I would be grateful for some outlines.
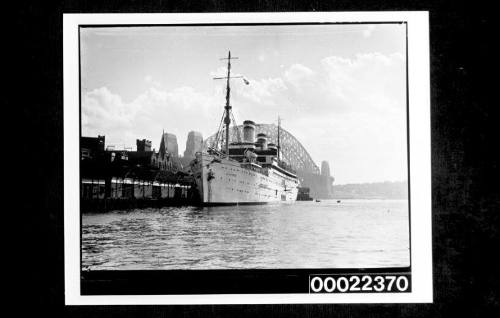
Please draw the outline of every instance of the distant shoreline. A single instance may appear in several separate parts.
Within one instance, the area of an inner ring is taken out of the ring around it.
[[[362,183],[338,185],[333,185],[333,194],[332,198],[337,199],[408,199],[408,186],[407,181],[397,181],[393,182],[389,181],[384,182],[366,183]]]

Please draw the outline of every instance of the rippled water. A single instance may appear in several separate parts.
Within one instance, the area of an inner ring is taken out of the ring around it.
[[[146,209],[95,214],[84,214],[82,218],[82,266],[94,269],[216,269],[241,268],[313,268],[409,266],[409,247],[408,204],[406,200],[342,200],[341,204],[334,201],[324,200],[320,202],[296,202],[292,204],[277,204],[260,206],[198,207],[168,207],[160,209]]]

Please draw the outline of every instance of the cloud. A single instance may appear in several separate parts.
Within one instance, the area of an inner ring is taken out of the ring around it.
[[[280,77],[260,79],[250,79],[250,85],[246,86],[233,81],[233,102],[238,104],[241,111],[246,110],[251,115],[253,107],[266,106],[260,113],[266,116],[275,111],[274,118],[277,112],[291,113],[312,118],[316,116],[327,116],[353,112],[376,113],[383,115],[390,112],[404,110],[405,100],[405,70],[404,57],[400,54],[394,54],[386,55],[378,53],[357,54],[351,58],[332,56],[323,58],[316,69],[297,63],[285,68]]]
[[[322,59],[315,66],[296,63],[282,67],[279,76],[268,78],[248,78],[251,84],[245,85],[241,79],[232,79],[231,102],[236,120],[240,123],[247,118],[263,123],[276,123],[278,114],[283,118],[283,127],[295,135],[317,162],[328,159],[338,181],[360,182],[404,179],[406,170],[405,119],[406,93],[405,60],[402,54],[383,54],[375,52],[355,55],[351,57],[329,56]],[[180,152],[184,149],[187,133],[191,130],[201,131],[206,138],[217,130],[225,102],[225,85],[213,85],[213,91],[200,91],[192,87],[184,86],[168,90],[155,86],[152,76],[149,80],[150,87],[127,104],[121,96],[105,87],[86,92],[82,95],[82,123],[83,135],[106,135],[107,144],[125,145],[135,147],[135,138],[150,138],[157,150],[162,129],[177,135]],[[211,73],[215,76],[224,76],[225,69],[221,68]]]
[[[281,78],[270,78],[258,80],[249,78],[249,86],[242,86],[239,82],[237,87],[240,98],[247,99],[255,103],[263,105],[275,105],[276,100],[275,96],[281,93],[287,89],[287,88],[284,82]]]
[[[151,75],[147,75],[146,77],[145,75],[144,81],[149,84],[151,84],[156,87],[162,86],[161,85],[161,83],[157,81],[154,81],[152,76]]]
[[[322,160],[332,160],[331,165],[335,168],[337,181],[348,180],[361,182],[404,179],[406,171],[406,121],[405,58],[400,54],[383,54],[374,52],[356,55],[350,58],[335,56],[324,57],[316,69],[300,64],[293,64],[285,69],[279,78],[252,80],[249,86],[236,86],[233,101],[240,120],[251,119],[261,122],[275,122],[278,115],[284,118],[283,127],[294,134],[318,163]]]
[[[355,111],[359,110],[368,111],[379,111],[386,112],[392,109],[391,105],[398,104],[395,106],[401,108],[405,100],[405,87],[406,83],[404,59],[402,55],[397,53],[388,55],[377,53],[369,53],[365,54],[358,54],[352,59],[333,56],[325,58],[321,61],[324,71],[325,94],[334,101],[337,102],[337,107],[340,109]]]
[[[367,38],[370,37],[374,30],[375,30],[376,26],[374,25],[368,25],[364,31],[363,29],[363,37]]]
[[[121,129],[125,129],[129,128],[134,118],[135,112],[134,108],[127,107],[123,102],[120,96],[112,93],[105,87],[103,87],[89,92],[83,95],[82,100],[82,122],[83,126],[93,130],[99,129],[106,126]]]
[[[180,149],[184,148],[186,138],[189,130],[199,130],[207,134],[215,129],[214,124],[220,115],[214,105],[213,97],[200,93],[189,87],[180,87],[170,91],[165,91],[152,87],[129,103],[124,103],[120,96],[111,92],[105,86],[83,94],[82,103],[82,133],[87,136],[106,135],[107,144],[125,145],[129,147],[135,147],[135,139],[152,139],[153,147],[158,148],[162,130],[176,134],[178,139]]]
[[[303,65],[299,64],[294,64],[285,71],[284,76],[285,80],[296,89],[301,90],[305,89],[305,86],[309,86],[317,81],[315,72],[309,68]]]
[[[267,48],[267,49],[262,50],[258,53],[257,58],[260,63],[264,62],[271,58],[275,58],[279,56],[279,52],[276,50]]]

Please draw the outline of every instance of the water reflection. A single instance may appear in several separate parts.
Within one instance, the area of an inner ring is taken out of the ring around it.
[[[204,269],[227,268],[305,268],[405,266],[409,265],[407,200],[344,200],[340,205],[334,201],[310,202],[298,202],[294,204],[275,204],[262,206],[194,207],[168,207],[160,209],[147,209],[83,215],[82,237],[83,265],[95,269]]]

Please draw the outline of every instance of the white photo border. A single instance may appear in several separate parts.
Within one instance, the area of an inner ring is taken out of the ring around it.
[[[431,165],[429,40],[428,11],[410,11],[390,12],[310,12],[288,13],[250,13],[130,14],[63,14],[64,139],[64,219],[65,301],[66,305],[100,305],[195,304],[236,304],[321,303],[429,303],[433,301],[432,260]],[[81,296],[80,280],[80,234],[79,155],[80,122],[79,61],[79,25],[148,25],[222,23],[319,23],[352,23],[403,22],[407,24],[407,43],[409,140],[410,210],[412,292],[406,293],[309,294],[228,294],[206,295],[131,295]]]

